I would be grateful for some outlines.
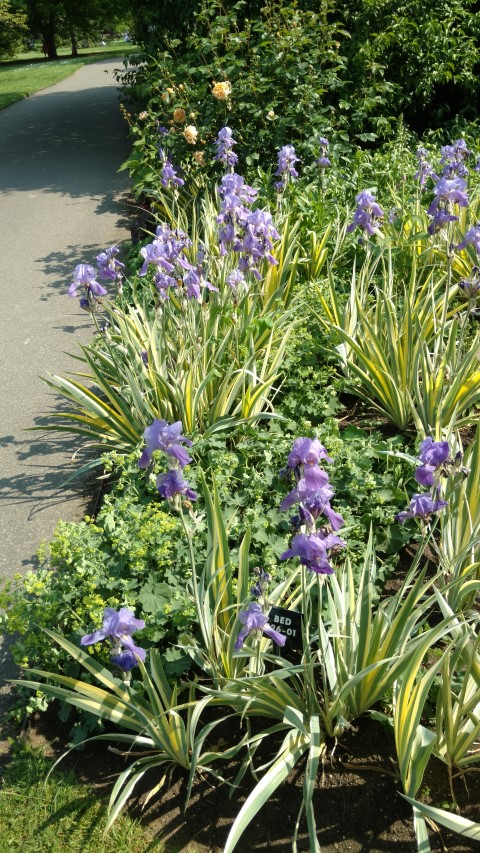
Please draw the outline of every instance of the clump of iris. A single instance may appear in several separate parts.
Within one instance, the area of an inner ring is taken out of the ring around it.
[[[180,229],[171,229],[167,224],[161,224],[156,229],[156,235],[153,242],[141,248],[140,252],[144,261],[139,273],[141,277],[146,276],[151,266],[155,271],[153,282],[158,292],[160,299],[165,300],[169,298],[169,288],[183,286],[186,297],[201,302],[203,289],[218,292],[218,289],[209,282],[204,271],[204,252],[200,246],[195,262],[191,262],[189,255],[192,245],[190,238]]]
[[[458,216],[454,212],[454,207],[465,208],[469,205],[466,179],[468,172],[466,161],[470,154],[464,139],[457,139],[453,144],[442,147],[440,163],[442,169],[440,177],[431,170],[430,175],[435,182],[433,190],[434,197],[426,213],[432,218],[427,230],[429,234],[434,235],[449,223],[458,220]]]
[[[156,481],[157,488],[160,496],[177,506],[182,497],[190,501],[195,501],[198,497],[196,492],[190,488],[189,484],[183,477],[183,470],[192,460],[185,447],[193,446],[191,440],[182,435],[182,425],[180,421],[169,425],[167,421],[160,419],[154,419],[153,423],[144,430],[144,438],[146,445],[138,463],[139,468],[148,469],[152,463],[154,451],[161,451],[168,457],[169,469],[166,473],[159,474]]]
[[[233,148],[237,143],[233,137],[233,133],[230,127],[224,126],[220,131],[215,142],[216,152],[214,160],[221,163],[225,166],[230,168],[232,171],[238,160],[238,156]]]
[[[345,543],[336,533],[344,524],[344,518],[330,506],[335,493],[329,481],[329,476],[319,463],[323,461],[333,463],[326,450],[319,440],[302,437],[295,440],[287,460],[287,465],[282,474],[294,480],[294,487],[280,505],[280,509],[285,511],[297,504],[299,513],[292,518],[292,526],[296,532],[288,549],[282,553],[280,559],[284,560],[296,557],[308,570],[318,574],[332,574],[334,570],[329,561],[331,554],[344,547]]]
[[[316,161],[317,165],[323,170],[331,166],[331,160],[326,156],[329,145],[329,140],[324,137],[319,137],[320,154]]]
[[[278,151],[277,168],[275,172],[275,176],[281,179],[275,183],[275,188],[278,192],[282,192],[285,188],[290,180],[298,177],[298,172],[295,167],[295,165],[300,159],[296,154],[295,149],[293,145],[285,145]]]
[[[227,278],[227,282],[234,291],[240,286],[246,286],[246,276],[249,272],[259,281],[262,277],[258,266],[265,260],[272,265],[277,265],[278,261],[273,255],[273,242],[281,237],[274,226],[272,217],[269,211],[261,209],[252,210],[251,208],[257,197],[257,190],[246,184],[243,177],[233,172],[223,176],[218,189],[221,202],[218,216],[220,256],[225,256],[231,253],[238,257],[236,268]]]
[[[178,168],[174,166],[162,147],[160,146],[158,149],[159,156],[163,163],[160,174],[160,181],[163,188],[170,190],[176,190],[185,184],[184,179],[180,177]]]
[[[114,244],[96,257],[98,269],[88,264],[80,263],[74,268],[73,279],[68,291],[70,297],[76,296],[78,288],[82,286],[84,294],[79,301],[80,307],[84,310],[93,312],[103,297],[108,294],[107,289],[97,281],[97,276],[103,280],[114,281],[120,291],[123,275],[122,271],[125,265],[118,260],[116,256],[120,250]]]
[[[455,460],[451,459],[449,441],[434,441],[429,435],[421,442],[418,455],[418,460],[420,464],[416,467],[414,476],[418,484],[425,487],[430,487],[430,491],[425,493],[416,493],[412,496],[408,509],[397,514],[396,519],[400,524],[404,524],[406,520],[413,518],[419,519],[423,523],[428,525],[434,516],[448,506],[448,502],[442,498],[444,480],[455,472],[461,461],[461,456],[457,456]]]
[[[365,190],[356,195],[355,200],[357,205],[353,219],[346,229],[347,233],[351,233],[358,228],[361,232],[360,240],[362,243],[364,239],[380,233],[380,229],[384,216],[384,211],[377,202],[373,193],[369,190]]]
[[[145,627],[145,622],[136,618],[133,612],[127,607],[123,607],[118,612],[111,608],[104,608],[102,627],[90,634],[84,635],[80,641],[81,645],[86,646],[105,641],[110,643],[110,660],[124,672],[126,680],[129,680],[131,671],[138,661],[145,662],[146,654],[145,650],[134,643],[132,639],[132,635]]]

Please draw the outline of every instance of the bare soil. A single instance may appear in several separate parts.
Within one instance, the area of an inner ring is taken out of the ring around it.
[[[417,853],[410,806],[400,797],[401,786],[397,776],[392,732],[373,719],[364,717],[353,732],[346,734],[330,753],[320,772],[314,800],[319,842],[323,853]],[[142,804],[146,792],[158,782],[159,774],[145,777],[145,784],[130,801],[129,812],[152,830],[152,839],[163,840],[169,853],[221,853],[232,822],[256,782],[250,777],[244,777],[241,789],[232,795],[226,785],[213,788],[208,779],[197,779],[187,811],[183,814],[186,786],[186,776],[175,768],[161,793],[143,811]],[[275,853],[291,853],[291,839],[302,797],[303,767],[302,762],[259,812],[255,821],[245,832],[237,848],[240,853],[259,851]],[[105,744],[93,744],[83,750],[71,753],[65,760],[83,782],[92,787],[103,798],[107,798],[117,776],[126,766],[125,759],[109,751]],[[43,744],[52,757],[57,757],[66,749],[67,727],[62,729],[53,711],[33,721],[27,733],[28,740],[34,745]],[[420,794],[422,800],[438,807],[452,809],[446,769],[440,761],[430,760]],[[462,815],[472,820],[480,820],[480,774],[471,772],[464,780],[456,779],[455,791]],[[432,830],[430,840],[432,853],[469,853],[480,846],[444,830]],[[307,853],[310,849],[304,820],[299,834],[298,853]],[[229,731],[223,731],[221,735],[231,743],[239,736],[238,723],[233,719]],[[231,764],[225,774],[233,780],[239,764]],[[258,756],[257,765],[261,764],[269,755]]]

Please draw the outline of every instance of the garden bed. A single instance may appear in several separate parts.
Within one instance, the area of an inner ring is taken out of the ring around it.
[[[55,753],[92,735],[83,753],[71,753],[66,761],[109,802],[111,826],[126,806],[166,842],[167,851],[346,851],[464,853],[479,841],[480,640],[478,635],[480,510],[479,347],[480,162],[473,129],[440,148],[431,141],[414,151],[413,135],[400,121],[396,136],[380,150],[362,150],[345,136],[352,104],[342,98],[334,111],[339,56],[334,27],[302,7],[267,5],[254,23],[235,5],[236,18],[215,15],[215,2],[204,2],[180,58],[167,50],[126,75],[134,149],[126,164],[145,212],[127,276],[114,245],[90,263],[78,263],[68,291],[92,317],[94,338],[76,359],[76,378],[51,375],[47,382],[69,405],[46,424],[99,449],[96,463],[113,479],[96,514],[75,525],[61,523],[37,570],[1,595],[4,627],[20,632],[13,653],[27,672],[20,689],[31,692],[30,711],[52,700],[62,721],[76,708],[68,736],[43,721],[30,736],[51,739]],[[360,141],[373,143],[385,122],[359,95],[354,127]],[[332,88],[317,109],[326,79]]]
[[[315,807],[318,818],[318,837],[323,853],[412,853],[417,850],[409,805],[402,799],[392,734],[373,720],[361,719],[353,731],[344,736],[322,766],[315,798]],[[182,813],[187,779],[175,770],[157,799],[144,810],[141,789],[129,805],[129,814],[140,821],[156,841],[165,843],[165,853],[221,853],[229,830],[245,798],[230,794],[226,785],[215,789],[205,780],[196,780],[187,813]],[[300,765],[262,809],[254,825],[247,830],[239,846],[239,851],[264,851],[268,853],[290,853],[292,833],[301,800],[304,768]],[[124,760],[104,749],[93,745],[69,754],[59,768],[70,768],[84,785],[104,800],[108,797],[117,774],[125,768]],[[53,711],[35,719],[29,727],[26,742],[43,749],[52,760],[61,756],[68,746],[68,727],[59,725]],[[424,777],[422,797],[429,804],[451,809],[450,795],[443,765],[432,760]],[[474,821],[478,816],[480,804],[480,777],[477,772],[456,781],[455,790],[462,814]],[[471,853],[478,847],[443,828],[430,836],[431,853]],[[219,734],[230,742],[239,736],[239,726],[235,725]],[[299,851],[309,851],[307,835],[300,834]],[[232,764],[229,776],[233,778],[238,767]],[[149,777],[145,783],[145,790],[156,780]]]

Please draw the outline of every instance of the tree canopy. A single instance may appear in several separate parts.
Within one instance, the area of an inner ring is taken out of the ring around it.
[[[41,38],[49,59],[57,58],[57,46],[59,40],[70,40],[72,44],[72,54],[76,53],[77,38],[98,36],[99,32],[114,30],[121,25],[128,26],[129,16],[129,3],[125,0],[75,0],[12,0],[12,5],[27,16],[29,30],[34,38]]]
[[[18,49],[22,41],[28,35],[28,28],[26,15],[23,12],[13,9],[9,0],[0,0],[0,57],[3,58],[13,56]]]

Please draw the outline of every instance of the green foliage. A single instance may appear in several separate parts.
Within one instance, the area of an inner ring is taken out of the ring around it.
[[[384,126],[388,129],[392,117],[401,111],[414,127],[441,127],[443,122],[463,111],[473,119],[475,97],[478,97],[477,48],[480,25],[480,13],[474,0],[446,2],[435,0],[400,0],[386,0],[381,3],[369,0],[360,4],[350,0],[337,6],[343,11],[345,24],[351,36],[347,51],[346,71],[349,79],[352,96],[351,111],[355,111],[354,95],[363,90],[373,98],[376,86],[384,94],[383,111]]]
[[[129,18],[129,4],[118,0],[101,0],[85,0],[80,4],[70,0],[13,0],[13,5],[27,15],[30,32],[34,38],[41,37],[49,59],[57,59],[57,44],[62,38],[72,42],[72,55],[76,55],[77,37],[82,36],[98,36],[103,29],[110,29],[116,25],[124,25]]]
[[[13,9],[9,0],[0,0],[0,58],[2,58],[14,56],[22,41],[25,37],[28,31],[26,17],[22,12]]]
[[[480,824],[466,819],[457,814],[425,804],[405,795],[405,799],[412,805],[412,807],[424,817],[446,828],[478,843],[480,840]],[[422,850],[428,851],[430,847],[423,847]]]
[[[354,267],[348,299],[344,299],[338,290],[334,270],[330,273],[327,296],[318,290],[325,314],[318,318],[337,343],[332,349],[345,373],[350,379],[352,392],[385,416],[400,430],[404,431],[413,423],[418,431],[440,437],[443,431],[451,432],[455,423],[458,427],[475,421],[480,395],[477,351],[480,340],[479,332],[465,335],[469,322],[468,310],[456,316],[455,311],[458,286],[451,276],[457,274],[442,251],[429,246],[424,233],[416,231],[416,223],[407,210],[402,212],[404,232],[412,235],[406,243],[387,233],[382,247],[375,251],[368,245],[365,259],[358,273]],[[463,266],[463,260],[459,259],[457,268]]]
[[[154,475],[165,469],[163,460],[157,459],[151,476],[138,469],[140,450],[125,459],[113,454],[105,459],[106,471],[116,475],[96,517],[77,523],[60,522],[47,550],[41,549],[41,567],[7,585],[0,595],[0,605],[7,610],[0,618],[0,629],[20,635],[13,644],[14,657],[21,666],[68,667],[68,661],[59,648],[49,643],[37,626],[58,630],[68,637],[78,637],[100,623],[104,607],[129,606],[148,623],[144,633],[147,643],[157,644],[165,654],[169,673],[179,672],[189,664],[185,652],[175,648],[179,636],[195,627],[194,606],[190,587],[191,567],[187,541],[179,517],[170,511],[169,505],[158,498]],[[193,450],[195,457],[215,479],[225,520],[231,558],[236,566],[239,549],[247,527],[251,535],[249,566],[260,565],[281,581],[287,569],[277,560],[286,547],[289,530],[288,516],[277,509],[285,494],[285,483],[278,477],[301,424],[293,422],[281,425],[274,423],[267,429],[242,428],[234,442],[219,435],[197,441]],[[394,563],[400,545],[409,535],[392,520],[405,501],[403,484],[410,473],[403,463],[384,454],[398,444],[353,428],[341,431],[332,419],[318,433],[336,461],[330,474],[337,490],[337,504],[349,527],[348,538],[356,575],[363,560],[363,548],[371,524],[375,526],[375,541],[386,562],[378,568],[381,578]],[[206,555],[205,522],[200,519],[195,531],[195,555],[201,569]],[[196,487],[194,464],[189,471],[189,481]],[[311,425],[303,421],[300,432],[312,432]],[[197,510],[202,514],[202,499]]]
[[[324,3],[319,15],[294,3],[264,5],[257,16],[245,17],[243,2],[232,4],[227,14],[220,3],[207,1],[197,15],[194,28],[185,38],[167,40],[167,49],[146,61],[130,74],[131,91],[142,110],[142,117],[133,128],[134,139],[133,152],[126,164],[132,173],[134,188],[147,192],[158,184],[159,161],[158,144],[197,181],[200,175],[218,175],[219,167],[213,163],[214,148],[212,144],[223,125],[231,127],[237,140],[242,174],[259,166],[268,171],[276,168],[276,149],[294,141],[301,155],[312,164],[319,151],[316,137],[330,131],[332,124],[341,126],[344,139],[347,122],[342,123],[342,110],[330,103],[329,93],[337,89],[343,60],[340,54],[337,27],[328,17],[329,3]],[[231,97],[221,100],[212,95],[213,84],[228,81],[232,88]],[[185,125],[194,124],[199,133],[197,146],[189,144],[183,134]],[[199,166],[193,156],[194,151],[203,153],[205,166]],[[186,117],[183,122],[174,119],[174,111],[183,109]],[[164,126],[170,131],[159,139],[158,126]]]
[[[439,548],[440,562],[445,573],[445,580],[447,584],[446,597],[450,605],[455,611],[464,610],[472,605],[480,585],[480,560],[478,554],[478,549],[480,538],[480,499],[478,485],[480,481],[480,429],[477,425],[476,437],[463,456],[462,463],[466,475],[461,483],[451,480],[447,483],[446,497],[449,501],[449,512],[441,521]]]
[[[88,518],[78,524],[60,522],[41,567],[7,585],[1,596],[2,606],[9,609],[1,618],[2,629],[21,634],[13,646],[14,657],[21,666],[36,665],[64,668],[67,659],[58,646],[52,645],[38,627],[53,628],[67,636],[79,637],[91,626],[101,624],[104,607],[130,606],[145,617],[148,625],[144,635],[148,642],[168,648],[193,620],[192,600],[188,592],[189,569],[179,520],[167,512],[165,505],[154,499],[155,484],[143,484],[144,474],[138,471],[138,455],[126,463],[110,494],[105,495],[101,509],[95,521]],[[182,667],[180,654],[170,654],[170,666],[173,672]]]
[[[0,63],[0,110],[66,78],[85,65],[97,62],[103,58],[107,59],[122,55],[133,50],[133,45],[125,45],[122,41],[122,46],[113,46],[101,49],[100,56],[96,51],[94,55],[85,53],[75,59],[65,58],[65,51],[59,50],[60,60],[46,63],[38,62]],[[40,59],[39,55],[33,55],[31,59]]]
[[[275,152],[284,144],[294,144],[302,159],[302,171],[314,177],[319,135],[332,137],[338,144],[338,154],[351,150],[349,143],[360,144],[393,137],[401,113],[412,129],[441,128],[446,117],[452,121],[461,110],[470,121],[476,118],[475,104],[479,94],[476,64],[480,14],[473,0],[452,2],[346,3],[324,0],[320,3],[236,2],[209,0],[185,5],[165,2],[140,14],[147,50],[142,62],[127,75],[131,98],[142,118],[133,122],[134,151],[127,162],[136,191],[148,193],[159,183],[158,130],[161,125],[170,132],[161,138],[161,146],[191,176],[192,187],[219,171],[213,160],[213,142],[222,125],[231,127],[237,140],[241,174],[253,174],[259,165],[267,173],[276,169]],[[214,82],[229,81],[233,87],[230,99],[219,101],[211,95]],[[186,125],[194,124],[199,132],[197,145],[188,144],[183,134]],[[185,120],[177,121],[172,115],[178,108],[185,111]],[[192,155],[203,153],[203,165],[199,165]],[[324,184],[317,174],[317,185]]]
[[[454,649],[447,652],[442,659],[442,679],[437,698],[436,728],[437,738],[434,753],[448,765],[452,801],[456,803],[452,782],[453,772],[470,768],[480,761],[480,750],[478,743],[480,732],[480,671],[479,638],[472,632],[466,631],[464,637],[459,641]]]

